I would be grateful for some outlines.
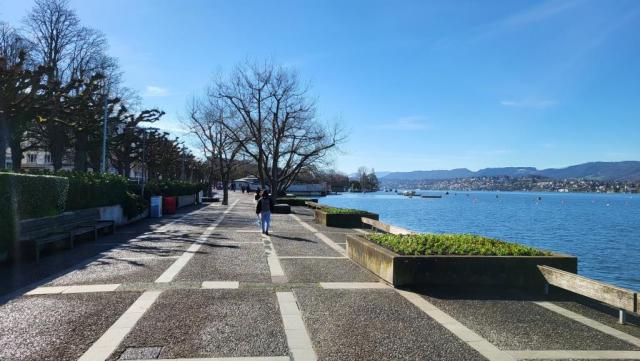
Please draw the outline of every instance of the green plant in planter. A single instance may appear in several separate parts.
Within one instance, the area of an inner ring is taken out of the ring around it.
[[[396,234],[369,234],[364,237],[369,240],[381,245],[399,254],[406,255],[472,255],[495,256],[546,256],[551,254],[526,246],[471,234],[426,234],[394,235]]]
[[[357,209],[340,208],[332,207],[326,207],[321,209],[328,214],[364,214],[369,214],[369,212]]]

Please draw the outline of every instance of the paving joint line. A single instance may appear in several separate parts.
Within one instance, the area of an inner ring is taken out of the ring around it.
[[[306,229],[312,232],[315,236],[337,252],[342,255],[346,257],[346,251],[342,247],[338,246],[335,242],[325,235],[323,234],[312,226],[303,221],[297,216],[291,213],[290,216]]]
[[[627,359],[635,360],[640,359],[640,351],[601,350],[518,350],[509,351],[505,351],[517,360],[540,359],[552,360],[553,359],[565,360],[570,359],[595,359],[599,360],[614,359],[616,360]]]
[[[313,348],[312,342],[304,323],[301,312],[297,303],[293,292],[276,292],[276,294],[284,328],[288,347],[293,361],[313,361],[317,360],[317,356]]]
[[[263,234],[262,239],[269,269],[271,274],[271,278],[273,283],[287,283],[287,279],[272,242],[270,236]]]
[[[468,328],[458,321],[435,306],[419,295],[413,292],[403,290],[395,289],[398,293],[411,303],[417,307],[432,319],[455,335],[459,339],[488,359],[492,361],[515,361],[514,357],[508,353],[499,349],[487,340]]]
[[[206,242],[208,238],[218,225],[223,221],[225,217],[233,208],[237,204],[239,200],[237,200],[229,206],[225,211],[221,213],[219,218],[214,221],[200,236],[182,255],[161,274],[155,282],[158,283],[167,283],[172,281],[175,277],[181,271],[200,248]]]

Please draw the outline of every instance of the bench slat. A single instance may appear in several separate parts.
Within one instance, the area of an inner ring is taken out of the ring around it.
[[[634,291],[618,287],[571,273],[547,266],[537,265],[548,284],[579,294],[610,305],[623,310],[631,312],[638,312],[637,295]]]
[[[403,228],[391,225],[366,217],[361,218],[362,223],[367,224],[375,228],[391,234],[397,234],[401,235],[406,234],[412,234],[413,232]]]

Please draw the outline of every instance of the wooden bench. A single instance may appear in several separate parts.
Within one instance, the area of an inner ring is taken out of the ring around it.
[[[396,234],[405,235],[415,233],[406,229],[381,222],[380,221],[365,217],[361,218],[362,223],[370,226],[374,230],[380,230],[386,233],[392,234]]]
[[[539,269],[546,281],[545,290],[545,294],[548,294],[550,285],[578,294],[609,305],[619,310],[619,323],[625,324],[626,312],[631,312],[635,313],[639,312],[638,299],[638,295],[636,292],[584,277],[548,266],[538,265]]]
[[[98,232],[106,230],[112,233],[115,231],[115,221],[102,221],[98,210],[94,208],[71,212],[66,212],[56,216],[25,220],[20,222],[19,240],[21,246],[28,244],[32,246],[35,252],[35,260],[39,261],[40,252],[43,247],[49,244],[62,242],[66,242],[68,248],[73,248],[74,242],[77,237],[84,235],[91,235],[94,240],[97,239]]]
[[[326,208],[327,206],[320,204],[316,202],[310,201],[306,201],[305,204],[307,207],[315,209],[319,209]]]

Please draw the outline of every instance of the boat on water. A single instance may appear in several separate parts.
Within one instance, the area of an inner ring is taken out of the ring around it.
[[[423,195],[420,197],[425,198],[442,198],[442,195]]]
[[[416,195],[416,192],[414,191],[404,191],[403,194],[404,196],[411,197]]]

